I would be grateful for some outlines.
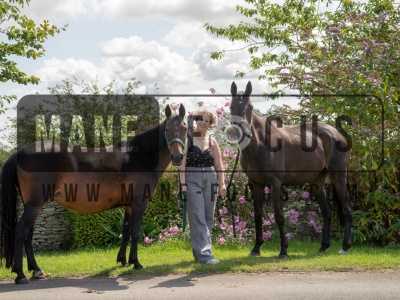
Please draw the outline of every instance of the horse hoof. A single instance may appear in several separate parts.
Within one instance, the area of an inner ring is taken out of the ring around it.
[[[124,261],[118,261],[117,259],[117,263],[118,265],[120,262],[121,266],[122,267],[129,267],[129,265],[126,260]]]
[[[46,277],[45,273],[41,270],[37,271],[33,271],[32,278],[39,279],[45,279]]]
[[[256,256],[260,256],[260,253],[259,252],[251,251],[249,254],[249,256],[253,257]]]
[[[342,249],[343,250],[340,250],[339,254],[344,255],[348,255],[348,251],[346,251]]]
[[[279,256],[278,254],[278,259],[282,260],[286,260],[290,258],[288,257],[290,256],[281,254]]]
[[[20,279],[15,279],[15,283],[18,284],[29,284],[29,282],[27,278],[25,277],[24,277]]]
[[[142,270],[145,268],[141,265],[135,265],[134,268],[136,270]]]

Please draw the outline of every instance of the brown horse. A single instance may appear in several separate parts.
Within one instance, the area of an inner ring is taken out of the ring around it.
[[[352,208],[347,188],[347,165],[349,156],[346,139],[334,127],[318,122],[294,126],[287,126],[277,125],[274,120],[280,120],[276,117],[262,118],[254,112],[250,97],[252,90],[251,81],[247,84],[245,92],[237,92],[237,85],[233,82],[231,86],[232,101],[230,106],[232,119],[244,130],[246,144],[241,146],[242,152],[240,163],[249,180],[254,203],[256,238],[255,245],[249,254],[253,256],[260,255],[260,247],[263,243],[262,230],[262,206],[264,198],[264,186],[270,187],[273,202],[275,219],[280,231],[281,249],[278,258],[287,258],[288,241],[285,234],[283,204],[281,200],[281,189],[283,185],[297,185],[310,184],[311,194],[316,197],[320,207],[323,219],[322,241],[319,252],[324,252],[330,245],[331,219],[331,210],[326,195],[324,187],[326,177],[329,176],[330,182],[334,188],[334,197],[338,205],[338,215],[345,229],[343,247],[340,253],[346,253],[351,245],[351,238]],[[304,148],[311,143],[311,136],[313,136],[311,148]]]
[[[1,178],[1,200],[0,247],[0,262],[5,258],[7,268],[12,267],[12,271],[17,273],[16,283],[29,283],[22,269],[23,251],[24,245],[27,257],[28,270],[33,270],[33,277],[44,278],[44,273],[36,263],[32,246],[33,226],[36,219],[43,206],[49,201],[55,201],[68,209],[83,213],[92,213],[105,211],[120,206],[125,206],[130,228],[125,228],[125,236],[128,231],[131,237],[131,246],[128,264],[133,264],[135,269],[143,269],[138,259],[137,249],[142,218],[148,202],[154,193],[158,182],[161,176],[171,162],[176,166],[180,165],[183,158],[184,142],[187,132],[187,126],[184,121],[185,111],[184,105],[180,105],[179,114],[172,114],[169,105],[165,110],[166,119],[156,127],[114,145],[113,152],[99,151],[95,157],[68,147],[69,152],[35,152],[36,144],[33,144],[14,154],[8,159],[3,168]],[[18,191],[24,203],[24,211],[17,224],[16,204]],[[126,263],[126,246],[122,245],[117,260]],[[63,172],[42,172],[51,168],[53,164],[62,165]],[[121,151],[121,147],[137,151]]]

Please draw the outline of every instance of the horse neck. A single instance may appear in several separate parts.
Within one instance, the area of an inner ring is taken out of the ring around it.
[[[135,145],[139,144],[139,151],[138,155],[143,157],[142,158],[145,163],[150,159],[152,155],[158,155],[159,164],[153,169],[148,171],[156,171],[156,174],[164,172],[168,166],[170,162],[170,152],[164,134],[165,132],[166,118],[162,123],[145,132],[139,136],[134,137],[126,141],[128,147],[132,146],[135,147]],[[155,138],[158,134],[158,144],[156,138]],[[121,148],[121,143],[117,145]]]
[[[171,157],[168,145],[165,136],[165,126],[166,120],[160,124],[159,127],[159,140],[160,142],[158,150],[159,152],[159,163],[156,169],[160,175],[161,176],[162,174],[167,168],[171,161]]]
[[[265,119],[259,116],[254,112],[252,112],[251,129],[252,137],[253,137],[250,142],[250,147],[252,143],[255,144],[264,143],[265,139],[266,121]]]

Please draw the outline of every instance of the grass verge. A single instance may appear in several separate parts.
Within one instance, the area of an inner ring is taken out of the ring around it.
[[[38,264],[48,276],[57,277],[102,276],[151,275],[210,273],[260,272],[283,271],[334,271],[396,269],[400,270],[400,247],[379,248],[362,245],[354,245],[350,250],[348,255],[339,255],[340,243],[334,242],[324,255],[316,254],[319,247],[319,242],[311,242],[291,241],[288,251],[290,258],[286,260],[278,260],[279,242],[267,242],[261,249],[261,257],[247,257],[253,245],[214,245],[213,251],[216,258],[222,262],[215,266],[209,266],[193,261],[190,242],[179,242],[175,241],[145,246],[139,245],[139,259],[145,270],[137,271],[132,268],[126,268],[116,264],[117,247],[106,249],[95,249],[75,250],[59,252],[55,251],[49,252],[37,253],[36,257]],[[8,269],[0,268],[0,280],[15,278],[15,274]],[[26,260],[24,259],[25,274],[30,275],[26,269]]]

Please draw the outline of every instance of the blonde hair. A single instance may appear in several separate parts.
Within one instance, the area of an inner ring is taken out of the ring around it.
[[[198,110],[193,113],[193,119],[196,120],[200,117],[204,115],[206,115],[210,117],[210,125],[215,126],[219,125],[218,124],[218,118],[215,113],[208,109],[204,108]]]

